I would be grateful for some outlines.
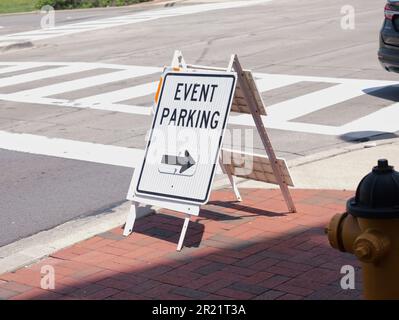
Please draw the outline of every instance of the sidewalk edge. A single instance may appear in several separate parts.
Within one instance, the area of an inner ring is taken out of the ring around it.
[[[354,144],[356,145],[350,146],[342,147],[329,150],[298,158],[287,161],[288,167],[291,168],[302,166],[307,164],[324,160],[348,153],[357,151],[362,150],[368,148],[375,148],[381,146],[392,144],[399,143],[397,138],[388,139],[379,141],[370,141],[362,143]]]
[[[110,230],[123,225],[130,208],[130,201],[126,201],[121,205],[105,211],[100,214],[70,221],[56,227],[22,239],[0,248],[0,274],[13,271],[20,268],[27,266],[55,252],[96,235]],[[146,216],[154,212],[155,208],[145,207],[139,207],[137,219]]]

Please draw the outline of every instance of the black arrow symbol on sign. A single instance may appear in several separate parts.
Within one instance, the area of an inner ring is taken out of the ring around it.
[[[196,163],[187,150],[185,151],[185,155],[184,157],[180,156],[164,155],[162,158],[162,162],[163,164],[172,165],[179,165],[181,166],[180,173],[183,173],[191,167]]]

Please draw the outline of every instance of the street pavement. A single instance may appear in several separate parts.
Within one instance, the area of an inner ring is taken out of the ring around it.
[[[162,67],[170,63],[174,50],[180,49],[189,63],[226,67],[231,53],[236,53],[245,67],[253,70],[269,114],[264,120],[278,155],[293,161],[322,152],[347,148],[360,142],[395,138],[399,129],[397,120],[399,95],[397,75],[385,72],[377,62],[378,34],[382,22],[384,1],[354,0],[352,4],[356,10],[355,30],[341,30],[341,9],[348,1],[321,2],[314,0],[306,0],[294,4],[287,0],[274,1],[178,2],[171,7],[145,5],[126,8],[56,12],[54,30],[41,30],[39,13],[1,16],[0,57],[0,164],[4,172],[0,202],[1,221],[0,246],[53,227],[75,218],[93,215],[124,201],[135,163],[145,145],[145,137],[151,121],[150,107]],[[251,120],[245,115],[232,115],[228,126],[252,137],[255,152],[261,152],[260,143]],[[119,154],[135,155],[130,159],[120,160]]]
[[[122,15],[135,13],[145,9],[149,5],[164,6],[167,1],[155,1],[155,3],[143,3],[125,7],[97,8],[93,8],[89,10],[82,10],[78,9],[70,10],[63,10],[57,11],[56,24],[57,26],[61,26],[75,23],[79,23],[92,20],[108,18]],[[36,10],[35,12],[19,14],[5,14],[1,16],[1,24],[0,35],[6,35],[40,29],[40,22],[45,13],[40,10]]]

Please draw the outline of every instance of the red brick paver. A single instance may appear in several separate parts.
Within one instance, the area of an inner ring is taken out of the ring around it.
[[[49,257],[29,267],[10,273],[0,275],[0,299],[223,299],[360,299],[360,290],[343,291],[339,286],[341,265],[351,264],[359,271],[359,264],[351,255],[341,253],[329,247],[324,228],[334,214],[343,212],[347,200],[353,192],[316,190],[293,190],[292,194],[298,209],[298,213],[288,213],[279,190],[249,189],[241,190],[244,202],[235,202],[233,193],[227,189],[214,192],[209,204],[203,207],[199,217],[193,218],[188,230],[184,249],[180,252],[175,251],[180,230],[183,222],[182,215],[167,210],[139,219],[135,226],[135,233],[126,238],[122,236],[122,228],[116,228],[53,254]],[[55,273],[55,289],[44,290],[39,286],[42,279],[41,268],[46,265],[54,266]],[[360,272],[357,272],[356,285],[361,287]]]

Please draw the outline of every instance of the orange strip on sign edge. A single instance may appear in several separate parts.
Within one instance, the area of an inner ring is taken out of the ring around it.
[[[155,101],[156,103],[158,102],[161,86],[162,86],[163,78],[161,77],[159,82],[155,97]]]
[[[155,96],[155,103],[158,103],[159,96],[161,87],[163,82],[163,78],[161,77],[159,82],[157,90]],[[172,71],[180,71],[180,68],[178,67],[173,67]]]

